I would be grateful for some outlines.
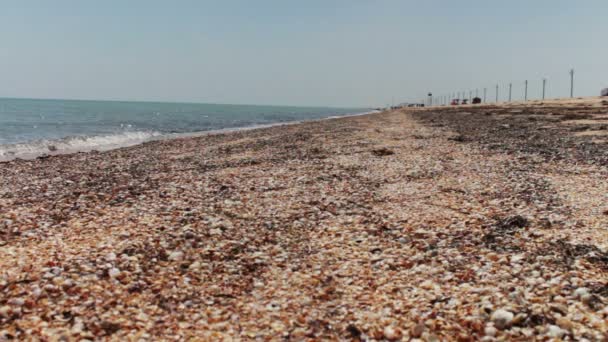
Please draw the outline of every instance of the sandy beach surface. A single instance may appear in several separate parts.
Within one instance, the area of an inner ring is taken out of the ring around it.
[[[608,340],[608,101],[593,98],[570,101],[552,101],[492,106],[413,109],[182,139],[161,141],[100,153],[83,153],[0,163],[0,339],[91,340],[356,340],[488,341],[499,340]]]

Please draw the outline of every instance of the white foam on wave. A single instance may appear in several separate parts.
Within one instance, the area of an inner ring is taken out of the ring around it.
[[[0,161],[7,161],[18,158],[23,159],[31,159],[46,155],[54,155],[74,153],[78,152],[103,151],[140,144],[144,142],[156,139],[162,135],[156,132],[122,132],[120,133],[96,136],[75,136],[58,139],[40,140],[22,143],[0,145]]]

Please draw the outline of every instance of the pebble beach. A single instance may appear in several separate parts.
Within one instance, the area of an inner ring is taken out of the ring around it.
[[[374,114],[153,142],[104,152],[88,152],[0,163],[0,340],[233,341],[395,341],[608,340],[608,102],[598,97],[573,100],[393,110]]]

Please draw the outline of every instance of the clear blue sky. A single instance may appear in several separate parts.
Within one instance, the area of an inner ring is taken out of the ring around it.
[[[102,99],[264,104],[352,106],[375,106],[389,103],[394,95],[396,101],[419,99],[429,90],[437,94],[514,83],[514,95],[520,96],[524,79],[530,79],[532,96],[538,96],[541,77],[549,78],[549,96],[565,96],[568,92],[568,70],[573,66],[577,71],[577,95],[597,95],[602,87],[608,86],[608,0],[514,0],[508,1],[454,0],[309,0],[303,1],[271,0],[185,0],[181,1],[125,0],[86,1],[82,0],[0,0],[0,97]]]

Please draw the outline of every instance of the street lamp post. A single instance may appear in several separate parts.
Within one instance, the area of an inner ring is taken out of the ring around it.
[[[573,98],[574,96],[574,69],[572,69],[570,70],[571,82],[570,97]]]
[[[547,79],[545,78],[543,78],[543,85],[542,96],[542,100],[545,100],[546,92],[546,87]]]

